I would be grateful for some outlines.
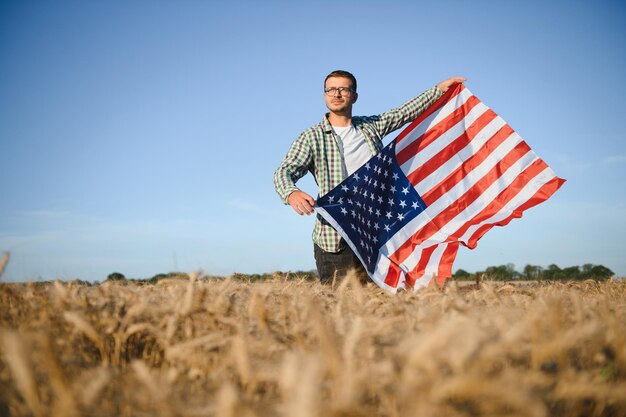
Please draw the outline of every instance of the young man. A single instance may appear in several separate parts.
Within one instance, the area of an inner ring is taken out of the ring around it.
[[[356,78],[350,73],[341,69],[330,73],[324,81],[324,98],[328,111],[320,123],[302,132],[292,144],[286,156],[275,172],[274,179],[275,189],[283,201],[291,206],[295,212],[301,215],[312,215],[315,200],[312,196],[298,189],[294,184],[308,172],[312,173],[319,187],[319,196],[325,195],[382,149],[382,141],[385,136],[415,119],[439,98],[454,84],[466,81],[463,77],[451,78],[440,83],[398,107],[380,115],[372,116],[352,116],[352,107],[358,98]],[[335,276],[344,275],[351,268],[355,268],[360,275],[365,275],[365,271],[357,257],[331,226],[318,216],[315,221],[313,237],[316,264],[321,282],[331,282]]]

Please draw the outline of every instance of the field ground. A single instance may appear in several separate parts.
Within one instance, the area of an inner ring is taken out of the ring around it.
[[[112,282],[90,287],[74,283],[0,284],[0,415],[31,416],[275,416],[296,417],[333,416],[626,416],[626,282],[531,283],[519,286],[486,281],[479,286],[451,283],[444,291],[428,288],[416,294],[389,295],[372,284],[363,287],[350,278],[331,288],[309,280],[278,276],[266,281],[171,279],[151,286]]]

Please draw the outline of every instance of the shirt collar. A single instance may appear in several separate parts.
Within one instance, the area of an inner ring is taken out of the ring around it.
[[[325,114],[321,123],[321,125],[325,133],[330,133],[333,131],[332,126],[328,120],[329,112],[325,113]],[[352,119],[352,124],[356,127],[359,121],[359,117],[357,116],[353,116]]]

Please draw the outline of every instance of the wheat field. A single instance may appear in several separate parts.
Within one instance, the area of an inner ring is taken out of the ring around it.
[[[491,282],[462,288],[452,281],[443,291],[432,287],[415,294],[389,295],[372,284],[361,286],[353,276],[329,287],[293,275],[275,274],[274,278],[256,283],[238,279],[198,279],[198,275],[160,281],[156,286],[109,282],[91,287],[74,283],[0,284],[0,415],[29,416],[280,416],[299,417],[334,416],[626,416],[626,282],[535,283],[523,286]]]

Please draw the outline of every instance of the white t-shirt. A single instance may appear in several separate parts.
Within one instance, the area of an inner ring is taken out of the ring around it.
[[[332,127],[336,134],[340,137],[339,148],[343,156],[344,163],[342,167],[344,172],[344,176],[350,175],[353,173],[370,159],[373,155],[362,134],[351,124],[350,126],[341,127],[333,126]]]

